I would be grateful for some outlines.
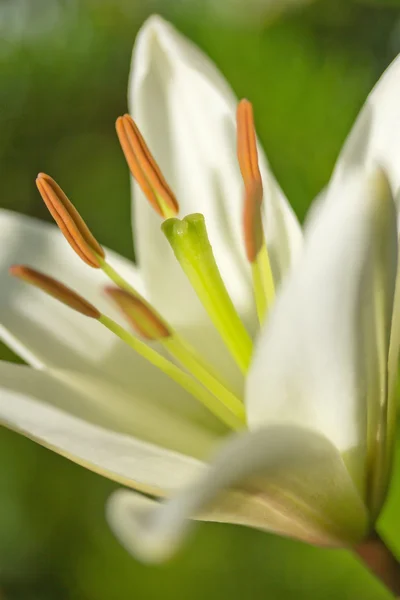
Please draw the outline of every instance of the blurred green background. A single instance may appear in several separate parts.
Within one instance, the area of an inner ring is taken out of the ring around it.
[[[343,140],[372,85],[400,49],[400,0],[353,1],[345,0],[302,2],[297,11],[271,14],[268,0],[164,0],[149,2],[134,0],[0,0],[0,206],[49,219],[33,183],[38,171],[49,172],[59,181],[88,221],[98,239],[129,257],[134,257],[129,224],[129,176],[113,130],[116,117],[126,111],[126,85],[133,40],[140,24],[153,10],[163,14],[207,52],[223,71],[239,96],[249,97],[254,103],[258,130],[275,173],[302,219],[312,199],[327,180]],[[203,524],[184,552],[168,565],[156,568],[139,565],[121,549],[108,530],[104,518],[104,501],[115,485],[6,430],[0,430],[0,597],[30,600],[117,600],[125,598],[258,599],[382,599],[390,597],[347,553],[318,550],[247,529]],[[400,465],[381,525],[391,543],[400,553]],[[3,347],[1,357],[11,357]]]

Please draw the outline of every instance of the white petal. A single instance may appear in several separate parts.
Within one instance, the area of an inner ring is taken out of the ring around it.
[[[334,202],[347,178],[356,167],[363,165],[365,169],[378,164],[384,167],[388,174],[396,200],[399,225],[400,193],[400,107],[399,103],[400,85],[400,56],[398,56],[387,69],[369,96],[346,142],[337,162],[328,190],[327,200]],[[396,428],[397,398],[396,390],[398,375],[398,358],[400,339],[400,329],[398,313],[400,294],[398,289],[394,312],[392,338],[389,358],[388,423],[388,456],[392,457],[393,447],[393,440]],[[387,470],[386,479],[389,475],[390,469]]]
[[[243,188],[236,157],[235,124],[236,100],[231,89],[211,61],[198,49],[161,18],[153,17],[146,22],[138,36],[134,50],[130,88],[130,109],[161,168],[180,202],[182,215],[198,211],[205,215],[210,238],[221,273],[233,300],[249,326],[254,326],[256,319],[249,270],[243,251],[241,217]],[[138,256],[150,298],[175,325],[198,323],[202,329],[207,320],[201,307],[180,269],[174,256],[160,231],[160,220],[135,186],[134,216]],[[266,193],[267,227],[273,261],[278,271],[284,270],[299,245],[299,227],[291,210],[268,170],[265,159],[262,159]],[[207,351],[213,350],[214,344],[208,342]],[[219,356],[221,352],[218,346],[214,355]]]
[[[0,362],[0,422],[64,456],[88,468],[139,490],[163,495],[187,482],[201,468],[201,464],[190,455],[205,455],[215,446],[215,439],[212,435],[137,397],[129,397],[120,390],[101,380],[92,380],[81,375],[65,372],[48,373],[34,370],[29,367]]]
[[[349,453],[348,465],[358,484],[364,476],[367,422],[376,415],[370,413],[369,400],[374,401],[374,414],[381,401],[380,392],[386,388],[385,356],[387,357],[396,272],[397,248],[394,204],[383,175],[377,174],[373,179],[359,177],[349,182],[335,202],[325,204],[309,229],[303,256],[283,287],[259,340],[247,385],[248,422],[251,428],[273,423],[295,424],[312,428],[326,436],[342,453]]]
[[[334,193],[336,193],[336,186],[356,167],[362,164],[366,168],[381,166],[387,171],[396,198],[400,189],[400,106],[399,102],[400,86],[400,56],[393,61],[369,96],[345,144],[337,163],[331,184]]]
[[[305,429],[278,426],[264,429],[235,438],[224,447],[212,465],[196,482],[170,501],[160,506],[139,496],[125,492],[118,492],[112,496],[108,508],[108,516],[111,527],[124,546],[133,554],[146,561],[157,562],[167,559],[174,553],[191,526],[188,519],[200,516],[201,520],[212,520],[242,524],[299,538],[310,543],[336,546],[359,541],[365,534],[367,526],[366,510],[358,495],[339,454],[326,439]]]

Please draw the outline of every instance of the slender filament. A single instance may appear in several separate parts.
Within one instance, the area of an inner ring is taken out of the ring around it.
[[[207,408],[211,412],[231,429],[239,430],[245,427],[245,417],[233,413],[231,409],[226,406],[221,402],[196,380],[173,363],[164,357],[152,348],[128,332],[112,319],[104,315],[101,315],[99,322],[116,335],[138,353],[191,394]]]

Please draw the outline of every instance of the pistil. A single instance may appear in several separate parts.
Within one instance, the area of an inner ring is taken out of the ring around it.
[[[252,352],[252,341],[237,312],[227,291],[219,271],[208,236],[203,215],[199,214],[192,214],[181,220],[175,218],[166,220],[162,225],[162,229],[172,248],[178,261],[230,352],[244,374],[249,368]]]

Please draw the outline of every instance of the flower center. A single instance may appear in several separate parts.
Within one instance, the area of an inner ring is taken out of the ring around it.
[[[243,403],[214,369],[149,303],[146,299],[107,262],[106,254],[66,195],[52,178],[40,173],[36,181],[41,196],[64,236],[79,257],[90,267],[101,269],[113,284],[105,287],[105,293],[118,306],[137,335],[131,333],[72,290],[56,280],[29,267],[17,265],[10,268],[10,274],[36,286],[73,309],[90,318],[95,319],[138,353],[180,385],[204,405],[229,428],[236,430],[246,427],[246,415]],[[252,353],[252,341],[228,293],[218,268],[208,236],[204,217],[200,214],[191,214],[182,219],[177,219],[179,205],[132,118],[127,114],[116,121],[117,133],[130,170],[151,205],[164,220],[162,229],[180,265],[229,351],[245,376],[249,367]],[[237,114],[238,136],[238,158],[245,189],[243,216],[243,229],[246,254],[252,269],[254,293],[260,325],[274,297],[274,282],[263,231],[262,218],[263,189],[258,162],[257,146],[252,107],[248,101],[244,100],[239,103]],[[146,343],[156,341],[170,358]]]

